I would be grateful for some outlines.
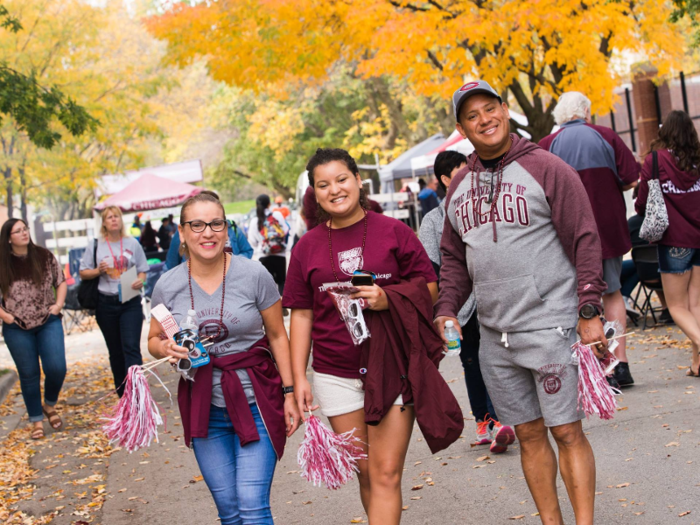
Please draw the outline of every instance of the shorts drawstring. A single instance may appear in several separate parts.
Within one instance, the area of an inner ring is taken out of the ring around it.
[[[508,334],[505,332],[503,332],[502,335],[501,342],[504,343],[505,348],[509,348],[508,338]]]

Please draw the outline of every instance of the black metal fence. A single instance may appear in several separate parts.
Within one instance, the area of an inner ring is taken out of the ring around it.
[[[658,86],[655,90],[656,115],[660,126],[664,117],[672,110],[684,110],[695,122],[696,128],[700,134],[700,72],[688,73],[680,72],[679,76],[669,81],[666,86]],[[635,125],[637,118],[633,102],[633,88],[631,84],[621,86],[617,91],[618,100],[609,114],[596,118],[596,124],[609,127],[615,131],[636,154],[644,154],[639,150],[639,142],[638,131]]]

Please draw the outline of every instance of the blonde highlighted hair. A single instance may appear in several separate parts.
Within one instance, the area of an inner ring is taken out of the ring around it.
[[[107,235],[108,233],[105,224],[105,219],[107,215],[111,212],[119,216],[122,223],[121,234],[122,238],[126,236],[124,220],[123,219],[123,215],[120,209],[116,206],[107,206],[101,213],[101,218],[102,224],[100,229],[100,233],[103,238],[107,239]]]

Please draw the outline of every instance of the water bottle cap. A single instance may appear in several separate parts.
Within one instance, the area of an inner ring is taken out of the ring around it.
[[[454,327],[454,325],[453,321],[449,320],[447,322],[446,320],[445,326],[446,328],[450,328]]]
[[[197,316],[196,311],[191,309],[189,310],[188,310],[187,314],[189,317],[196,318]]]

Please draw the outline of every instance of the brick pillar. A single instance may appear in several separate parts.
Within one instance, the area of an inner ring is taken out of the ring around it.
[[[638,154],[641,158],[649,151],[650,143],[658,136],[659,120],[654,80],[658,77],[658,70],[649,64],[639,64],[633,68],[632,95],[639,141]],[[668,112],[671,106],[670,91],[667,84],[658,87],[659,105]],[[664,113],[660,115],[663,119]]]

